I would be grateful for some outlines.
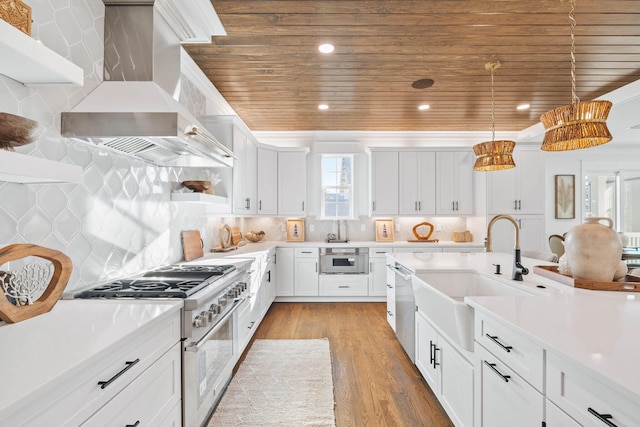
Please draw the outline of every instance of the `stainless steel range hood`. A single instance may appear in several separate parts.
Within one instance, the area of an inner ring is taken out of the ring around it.
[[[62,113],[61,124],[61,136],[82,140],[162,166],[193,166],[197,167],[232,166],[234,155],[229,149],[215,139],[182,104],[177,101],[181,88],[180,74],[181,52],[180,40],[156,9],[153,0],[103,0],[105,4],[105,22],[104,81],[69,112]]]

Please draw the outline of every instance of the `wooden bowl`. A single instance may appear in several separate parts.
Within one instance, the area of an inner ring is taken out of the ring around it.
[[[189,180],[181,183],[188,188],[197,193],[204,193],[213,195],[214,193],[212,182],[208,181]]]
[[[262,240],[265,236],[265,232],[263,231],[256,232],[252,231],[248,231],[250,232],[245,233],[244,237],[248,240],[252,242],[258,242]]]
[[[43,133],[44,129],[38,122],[24,117],[7,113],[0,113],[0,149],[12,151],[14,147],[20,146],[32,143]]]

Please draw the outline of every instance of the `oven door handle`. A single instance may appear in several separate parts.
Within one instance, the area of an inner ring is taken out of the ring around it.
[[[234,300],[234,304],[232,308],[225,314],[207,334],[196,343],[192,343],[186,346],[185,351],[196,352],[200,351],[201,344],[205,342],[222,327],[223,324],[229,319],[245,300],[244,298]]]
[[[411,272],[407,270],[403,271],[405,269],[402,269],[402,270],[394,266],[388,265],[387,266],[388,268],[394,271],[394,272],[402,277],[403,277],[403,279],[407,280],[411,279],[412,275],[412,273]]]

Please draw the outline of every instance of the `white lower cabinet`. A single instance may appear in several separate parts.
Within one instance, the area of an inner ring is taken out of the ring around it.
[[[295,248],[294,253],[294,296],[319,296],[319,248]]]
[[[294,294],[294,248],[284,248],[280,247],[276,249],[276,255],[275,259],[276,267],[275,269],[277,278],[275,290],[276,296],[293,296]]]
[[[540,427],[544,418],[544,396],[504,363],[480,345],[475,345],[475,352],[476,361],[475,365],[476,397],[475,427],[511,427],[515,426],[522,427]]]
[[[449,416],[454,424],[459,427],[468,427],[473,425],[473,399],[474,369],[472,363],[465,359],[430,322],[423,312],[417,311],[416,316],[416,365]]]
[[[145,426],[162,425],[167,421],[171,420],[171,414],[175,412],[176,402],[180,403],[181,395],[181,345],[177,344],[138,377],[113,399],[81,425],[86,427],[121,426]],[[165,425],[172,425],[171,421]]]
[[[560,409],[548,399],[545,399],[545,418],[547,427],[580,427],[581,425],[568,415]]]
[[[368,296],[368,275],[327,274],[319,275],[319,296]]]
[[[392,248],[369,248],[369,275],[368,296],[387,296],[387,282],[386,254],[392,252]]]
[[[547,381],[547,398],[571,417],[578,421],[579,425],[598,427],[607,426],[627,427],[640,426],[640,414],[637,403],[633,401],[626,395],[603,383],[573,363],[548,352],[546,377]]]

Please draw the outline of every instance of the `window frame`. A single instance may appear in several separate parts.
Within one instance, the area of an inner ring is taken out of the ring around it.
[[[320,157],[320,220],[351,220],[355,218],[355,205],[354,201],[355,179],[355,156],[350,153],[323,153]],[[350,184],[346,186],[334,185],[324,185],[324,176],[325,172],[324,167],[324,160],[328,158],[350,158],[350,174],[351,180]],[[343,189],[348,190],[349,194],[350,194],[348,206],[348,216],[326,216],[325,195],[325,189]]]

